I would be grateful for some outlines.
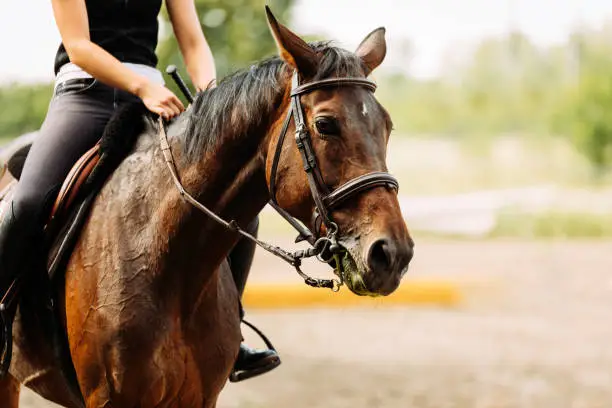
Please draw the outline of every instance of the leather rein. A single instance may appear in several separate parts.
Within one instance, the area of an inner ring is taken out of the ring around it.
[[[260,240],[242,229],[234,220],[226,221],[199,202],[185,190],[180,180],[168,140],[163,119],[159,116],[159,139],[162,153],[181,198],[227,229],[237,233],[269,252],[288,262],[304,280],[307,285],[320,288],[328,288],[336,292],[345,281],[340,257],[345,251],[337,242],[338,227],[331,217],[331,210],[358,193],[380,186],[398,190],[399,184],[395,177],[386,172],[371,172],[354,178],[332,191],[326,186],[319,168],[312,142],[312,138],[305,123],[300,97],[317,89],[351,86],[361,86],[372,92],[376,91],[376,83],[365,78],[334,78],[315,81],[300,86],[297,71],[292,78],[291,104],[278,139],[272,165],[270,179],[270,204],[299,234],[296,242],[304,240],[311,244],[311,248],[291,252]],[[276,180],[279,161],[292,117],[295,123],[295,140],[301,155],[304,171],[306,172],[312,196],[316,207],[313,216],[314,232],[304,226],[279,205],[276,200]],[[314,256],[326,263],[335,262],[335,272],[339,279],[319,279],[308,276],[300,269],[302,260]],[[319,232],[323,223],[326,228],[326,236],[321,237]]]

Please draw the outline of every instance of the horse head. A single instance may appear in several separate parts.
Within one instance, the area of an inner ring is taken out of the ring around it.
[[[266,174],[272,197],[279,206],[313,230],[316,236],[334,236],[341,249],[335,259],[343,265],[336,269],[352,292],[357,294],[374,296],[390,294],[398,287],[412,257],[414,244],[402,216],[397,196],[395,179],[387,174],[386,151],[392,127],[390,116],[373,95],[374,83],[365,78],[382,63],[386,53],[385,29],[379,28],[370,33],[353,53],[323,44],[309,44],[275,19],[267,8],[268,21],[281,57],[294,73],[293,84],[285,91],[291,98],[286,124],[279,120],[270,132],[266,161]],[[286,132],[296,134],[296,138],[283,138]]]

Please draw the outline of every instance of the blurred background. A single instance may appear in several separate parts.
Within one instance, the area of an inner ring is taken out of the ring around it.
[[[395,125],[388,153],[388,168],[399,178],[401,207],[416,242],[416,257],[399,292],[386,299],[358,299],[349,295],[313,294],[313,289],[296,289],[301,281],[282,263],[258,252],[246,300],[247,315],[271,336],[283,358],[283,366],[266,376],[225,388],[220,407],[309,407],[612,408],[612,109],[612,3],[606,0],[432,0],[425,2],[414,0],[269,0],[276,17],[307,39],[331,39],[352,50],[368,32],[381,25],[387,28],[388,52],[386,62],[372,75],[379,85],[377,97],[390,112]],[[0,31],[0,145],[41,126],[51,94],[53,57],[59,43],[49,2],[24,0],[2,4]],[[264,0],[196,0],[204,32],[212,46],[220,77],[276,53],[263,13]],[[261,236],[290,247],[293,232],[267,208],[261,215]],[[164,13],[158,51],[161,70],[171,63],[183,66]],[[52,406],[25,391],[22,398],[26,407]],[[309,269],[324,276],[330,273],[324,266],[312,264]]]

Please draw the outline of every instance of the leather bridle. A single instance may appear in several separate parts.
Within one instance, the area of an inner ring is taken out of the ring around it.
[[[376,90],[376,84],[372,81],[365,78],[350,77],[325,79],[300,85],[297,72],[292,77],[291,104],[286,117],[277,143],[270,174],[270,205],[299,232],[298,241],[305,240],[314,246],[318,238],[323,223],[326,227],[328,239],[334,243],[338,228],[337,224],[331,219],[330,212],[349,198],[363,191],[382,186],[398,190],[399,184],[394,176],[386,172],[371,172],[352,179],[332,191],[328,187],[324,180],[319,167],[312,142],[312,138],[305,122],[300,97],[317,89],[357,86],[363,87],[372,92]],[[313,216],[312,224],[314,232],[301,226],[295,219],[279,206],[276,200],[276,181],[278,167],[283,146],[290,122],[293,117],[295,124],[295,140],[302,159],[303,167],[306,173],[312,197],[316,207]]]
[[[338,227],[331,217],[331,211],[350,198],[361,192],[377,187],[383,186],[397,191],[399,187],[397,179],[387,172],[371,172],[354,178],[331,191],[325,182],[318,165],[310,134],[305,123],[300,97],[317,89],[357,86],[363,87],[372,92],[376,91],[376,83],[365,78],[334,78],[315,81],[300,86],[297,71],[292,78],[291,104],[278,139],[271,169],[270,182],[270,205],[300,233],[296,241],[305,240],[313,246],[305,250],[289,252],[260,240],[240,228],[235,221],[226,221],[200,203],[184,189],[180,180],[167,138],[163,118],[159,118],[159,134],[161,149],[175,185],[182,198],[220,224],[254,242],[259,246],[290,263],[309,286],[329,288],[336,292],[343,283],[344,279],[340,256],[345,251],[337,242]],[[313,217],[314,232],[305,227],[278,204],[276,200],[276,181],[279,162],[287,132],[292,118],[295,123],[295,140],[302,159],[303,167],[306,173],[315,206]],[[335,261],[336,273],[340,279],[315,279],[302,272],[300,268],[302,259],[315,256],[325,263]],[[326,228],[326,235],[322,238],[320,234],[322,223]]]

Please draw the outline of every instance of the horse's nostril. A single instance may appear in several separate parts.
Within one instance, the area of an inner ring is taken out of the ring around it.
[[[391,267],[393,261],[393,257],[391,245],[386,239],[379,239],[371,245],[368,257],[368,262],[371,269],[377,271],[388,271]]]

